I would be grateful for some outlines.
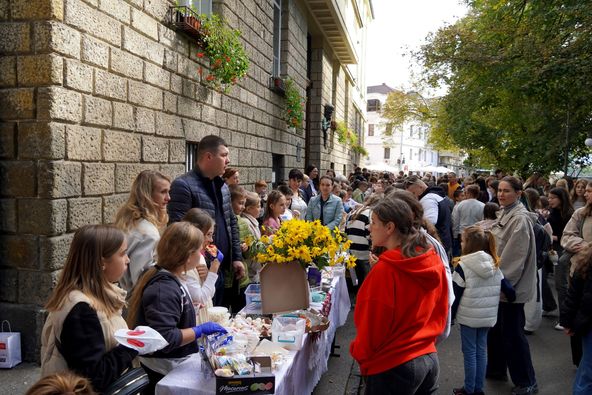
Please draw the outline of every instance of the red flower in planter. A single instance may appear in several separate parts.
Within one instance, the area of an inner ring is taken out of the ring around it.
[[[204,57],[204,53],[202,52],[198,52],[197,55],[198,58],[202,58]]]

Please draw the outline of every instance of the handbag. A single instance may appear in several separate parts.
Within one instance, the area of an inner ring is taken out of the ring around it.
[[[147,374],[142,367],[130,369],[127,371],[108,387],[103,393],[105,395],[132,395],[141,394],[143,389],[149,385],[149,379]]]
[[[21,336],[20,332],[12,332],[9,321],[5,320],[1,322],[0,333],[0,368],[11,368],[22,362],[21,355]],[[4,331],[5,322],[7,324],[8,332]]]

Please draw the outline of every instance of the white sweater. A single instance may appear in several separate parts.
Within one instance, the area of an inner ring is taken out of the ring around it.
[[[144,270],[152,266],[156,263],[156,254],[155,250],[160,238],[160,233],[154,224],[142,218],[138,223],[136,227],[127,234],[127,239],[128,247],[127,251],[130,261],[128,267],[120,281],[120,286],[127,291],[129,296],[133,287],[137,282]]]
[[[500,297],[501,286],[501,282],[504,277],[500,269],[496,267],[491,256],[483,251],[479,251],[461,257],[460,264],[465,276],[464,281],[458,272],[454,273],[453,280],[457,285],[465,288],[460,301],[456,316],[456,320],[460,324],[475,328],[493,327],[497,320],[497,314]]]

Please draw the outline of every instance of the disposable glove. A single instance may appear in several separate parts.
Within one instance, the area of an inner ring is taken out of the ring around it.
[[[208,335],[219,332],[222,333],[227,333],[227,330],[223,327],[216,323],[212,322],[206,322],[206,323],[196,326],[192,328],[195,334],[196,339],[200,338],[203,335]]]

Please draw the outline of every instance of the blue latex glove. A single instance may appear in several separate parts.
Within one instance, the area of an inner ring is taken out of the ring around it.
[[[224,258],[224,255],[223,254],[219,249],[217,255],[216,259],[217,259],[221,264]]]
[[[227,333],[226,329],[218,324],[213,322],[206,322],[206,323],[196,326],[192,328],[195,334],[196,339],[197,339],[203,335],[208,335],[219,332],[223,333]]]

